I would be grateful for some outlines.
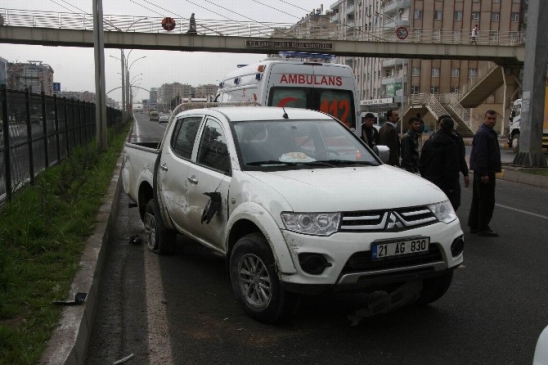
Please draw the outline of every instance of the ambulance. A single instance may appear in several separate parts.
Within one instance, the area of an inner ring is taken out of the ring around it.
[[[302,52],[279,52],[280,57],[270,58],[255,64],[245,65],[239,65],[237,69],[227,74],[222,81],[215,102],[256,102],[265,106],[291,107],[309,109],[321,111],[331,115],[342,122],[356,133],[360,133],[360,116],[356,80],[351,68],[347,65],[328,63],[336,57],[332,55]]]

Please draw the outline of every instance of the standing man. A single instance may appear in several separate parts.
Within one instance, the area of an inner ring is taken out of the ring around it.
[[[385,145],[390,148],[389,154],[389,158],[386,164],[399,167],[400,165],[400,142],[397,130],[397,124],[399,120],[399,112],[395,109],[387,111],[386,116],[387,121],[384,124],[379,131],[379,145]]]
[[[471,44],[476,44],[477,46],[477,42],[476,42],[478,34],[478,27],[479,26],[475,25],[471,32]]]
[[[457,143],[459,147],[460,161],[459,166],[460,164],[460,171],[463,176],[465,189],[469,186],[469,170],[468,165],[466,161],[466,153],[465,144],[462,135],[455,129],[457,125],[453,122],[455,126],[452,131],[453,138]],[[451,115],[441,115],[437,120],[436,129],[440,129],[440,123],[442,119],[452,119]],[[460,184],[459,186],[459,203],[460,201]]]
[[[375,122],[375,116],[371,113],[367,113],[362,119],[362,133],[361,137],[371,149],[378,144],[379,137],[379,133],[374,126]]]
[[[491,229],[489,225],[492,218],[495,204],[495,174],[501,171],[501,160],[500,149],[496,132],[493,129],[496,123],[496,112],[493,110],[489,110],[485,113],[484,122],[475,135],[472,142],[472,149],[470,157],[470,168],[474,171],[473,192],[472,202],[468,221],[468,225],[471,233],[477,233],[481,236],[494,237],[498,237],[498,233]]]
[[[460,163],[460,148],[458,140],[453,135],[454,121],[450,118],[443,118],[438,125],[439,130],[432,135],[424,144],[420,158],[419,167],[422,176],[436,185],[447,195],[455,211],[460,207],[460,185],[459,181]]]
[[[419,171],[418,167],[419,161],[419,142],[421,126],[420,121],[417,117],[411,117],[408,121],[408,129],[406,133],[402,138],[401,143],[401,167],[405,169],[406,171],[417,174]]]

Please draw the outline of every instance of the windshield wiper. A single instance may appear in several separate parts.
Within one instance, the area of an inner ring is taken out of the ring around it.
[[[295,163],[289,162],[285,162],[277,160],[266,160],[262,161],[255,161],[246,163],[247,166],[252,166],[271,165],[284,165],[288,166],[291,165],[295,165]]]
[[[379,166],[379,164],[375,162],[367,161],[360,161],[342,160],[338,160],[332,159],[334,160],[316,161],[334,165],[355,165],[374,166]]]

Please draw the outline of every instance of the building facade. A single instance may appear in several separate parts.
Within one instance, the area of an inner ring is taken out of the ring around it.
[[[338,0],[330,6],[334,14],[330,20],[350,37],[357,32],[375,32],[393,36],[400,27],[406,28],[409,37],[413,37],[415,41],[436,42],[471,43],[471,31],[477,24],[478,30],[476,42],[478,46],[497,40],[502,36],[517,39],[524,26],[525,0],[455,0],[451,1],[435,0]],[[459,94],[477,75],[479,70],[486,66],[486,61],[452,60],[389,59],[350,57],[340,57],[337,62],[349,64],[354,70],[357,79],[362,111],[384,112],[390,108],[400,107],[411,94]],[[502,105],[503,91],[502,86],[482,103]]]
[[[9,89],[22,90],[30,89],[32,93],[39,93],[44,92],[46,95],[53,96],[53,76],[54,72],[51,66],[42,63],[42,61],[29,61],[29,63],[8,63],[7,78],[7,84]]]

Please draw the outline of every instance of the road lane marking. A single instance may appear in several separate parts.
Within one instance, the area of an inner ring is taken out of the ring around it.
[[[166,310],[166,304],[160,272],[159,256],[148,251],[146,243],[144,246],[144,258],[146,289],[147,319],[148,331],[148,344],[149,364],[154,365],[159,365],[174,364],[171,349],[170,338]]]
[[[536,217],[544,219],[548,219],[548,216],[546,216],[534,213],[519,209],[507,206],[501,204],[497,204],[495,205],[506,209],[507,209],[522,213]]]

